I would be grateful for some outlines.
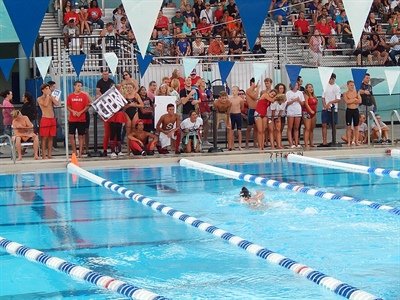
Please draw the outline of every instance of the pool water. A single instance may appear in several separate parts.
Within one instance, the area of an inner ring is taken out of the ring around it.
[[[280,266],[275,265],[222,240],[103,188],[79,177],[75,184],[69,174],[48,172],[29,174],[2,175],[0,195],[1,236],[93,270],[102,274],[112,276],[169,298],[179,299],[342,299],[338,295]],[[98,175],[248,240],[374,295],[387,299],[400,299],[400,225],[399,216],[354,203],[337,200],[327,200],[307,195],[255,185],[177,166],[92,171]],[[399,180],[373,175],[352,174],[342,171],[288,163],[283,159],[268,160],[262,163],[217,165],[224,168],[364,199],[396,207],[400,207]],[[9,299],[119,299],[123,297],[29,261],[0,252],[0,298]],[[243,185],[252,191],[263,190],[266,195],[266,207],[255,209],[238,202],[238,192]],[[383,156],[374,158],[342,160],[346,162],[400,170],[400,160]]]

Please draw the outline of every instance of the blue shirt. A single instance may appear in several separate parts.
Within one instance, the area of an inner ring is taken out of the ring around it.
[[[289,12],[289,8],[287,3],[286,3],[281,7],[278,6],[283,2],[280,1],[275,4],[274,9],[277,9],[274,12],[274,16],[279,16],[285,17],[287,16]]]

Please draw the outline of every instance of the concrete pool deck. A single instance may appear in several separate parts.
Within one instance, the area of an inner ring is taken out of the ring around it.
[[[209,147],[205,147],[202,153],[192,153],[188,154],[184,153],[177,155],[173,153],[165,155],[160,154],[156,151],[155,156],[148,156],[144,157],[140,156],[121,157],[114,159],[107,157],[87,157],[79,160],[80,166],[88,169],[93,168],[127,168],[155,166],[169,164],[177,164],[181,158],[188,158],[200,162],[211,162],[238,163],[260,161],[280,158],[284,159],[284,155],[289,152],[296,153],[301,152],[304,156],[317,157],[347,157],[357,155],[374,155],[385,154],[390,149],[396,148],[400,149],[400,142],[396,145],[383,145],[377,144],[373,146],[366,145],[349,147],[343,144],[342,147],[314,148],[310,148],[310,150],[298,149],[271,150],[268,148],[262,151],[255,149],[247,149],[231,151],[224,149],[226,143],[219,143],[218,147],[223,148],[223,152],[213,153],[207,153]],[[28,148],[28,154],[24,155],[22,161],[18,161],[14,164],[10,157],[10,147],[1,147],[0,151],[6,155],[0,156],[0,174],[9,174],[27,172],[35,172],[43,170],[55,170],[65,169],[68,162],[65,153],[65,149],[59,142],[60,146],[53,152],[55,158],[43,160],[33,160],[32,148]],[[314,144],[319,145],[322,141],[321,128],[316,128],[314,132]],[[337,141],[341,142],[340,137],[345,134],[345,128],[337,128]],[[396,139],[400,137],[400,125],[395,125],[394,131]],[[331,141],[331,133],[328,129],[328,141]],[[127,152],[125,147],[122,152]],[[287,145],[287,141],[282,144]]]

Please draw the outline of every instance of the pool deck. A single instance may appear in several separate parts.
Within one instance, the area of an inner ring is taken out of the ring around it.
[[[309,148],[311,150],[299,149],[270,150],[269,148],[263,151],[256,149],[247,149],[231,151],[223,148],[223,152],[213,153],[207,153],[208,148],[203,149],[203,153],[193,153],[189,154],[183,153],[179,155],[173,154],[162,155],[157,153],[153,156],[137,156],[123,157],[112,159],[109,157],[90,157],[79,159],[79,165],[84,168],[88,169],[95,168],[126,168],[156,166],[164,164],[177,164],[181,158],[189,158],[199,162],[207,162],[212,163],[219,162],[230,163],[253,162],[280,158],[285,159],[285,154],[290,153],[300,153],[305,156],[316,157],[347,157],[357,155],[374,155],[385,154],[390,149],[396,148],[400,149],[400,143],[394,146],[390,145],[376,145],[372,146],[364,145],[350,148],[345,145],[341,147],[315,148]],[[0,151],[7,154],[0,158],[0,174],[5,174],[27,172],[35,172],[45,170],[51,170],[58,171],[61,169],[65,169],[68,162],[65,153],[65,148],[59,146],[53,153],[56,158],[43,160],[34,160],[32,156],[32,149],[28,149],[29,153],[24,156],[22,161],[18,161],[14,164],[10,158],[10,147],[1,147]],[[317,146],[322,142],[321,129],[316,127],[314,142]],[[337,129],[337,136],[339,141],[341,136],[345,134],[345,129]],[[400,125],[395,126],[396,137],[400,137]],[[328,142],[331,136],[328,130]],[[220,148],[226,145],[219,144]]]

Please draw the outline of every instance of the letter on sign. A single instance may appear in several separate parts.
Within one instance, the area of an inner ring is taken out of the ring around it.
[[[115,113],[119,111],[128,103],[126,99],[122,96],[122,94],[113,86],[91,104],[94,109],[100,116],[105,122],[112,117]]]

